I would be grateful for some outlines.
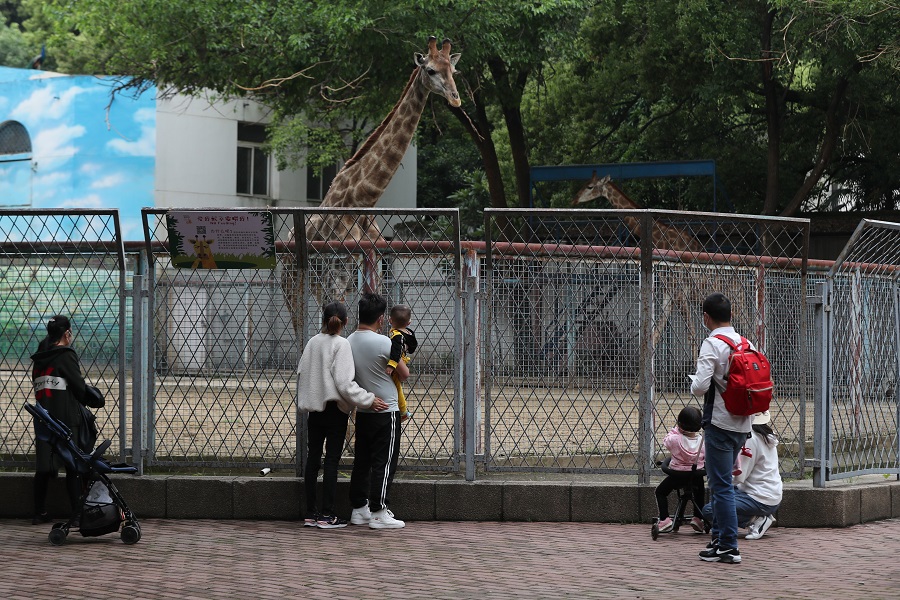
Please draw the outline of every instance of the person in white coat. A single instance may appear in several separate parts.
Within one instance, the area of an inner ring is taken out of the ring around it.
[[[773,515],[778,509],[782,500],[783,485],[780,474],[777,447],[779,440],[770,425],[770,413],[766,411],[752,416],[752,434],[745,444],[746,453],[741,456],[740,473],[734,476],[735,507],[739,526],[748,528],[745,540],[753,540],[761,538],[776,520]],[[712,506],[708,503],[702,511],[708,516],[712,514]]]
[[[300,411],[309,413],[307,423],[308,454],[304,475],[304,490],[307,510],[303,526],[331,529],[347,526],[348,521],[337,516],[334,511],[334,501],[336,492],[338,468],[347,432],[349,416],[356,408],[370,408],[376,411],[384,411],[388,405],[381,399],[360,387],[354,379],[355,367],[350,343],[340,335],[348,320],[348,311],[342,303],[334,302],[324,307],[322,332],[310,339],[304,350],[297,371],[297,406]],[[321,510],[317,508],[316,488],[319,469],[322,465],[323,444],[325,448],[322,501]]]

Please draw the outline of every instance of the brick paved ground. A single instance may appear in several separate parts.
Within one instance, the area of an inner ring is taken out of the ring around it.
[[[237,599],[288,598],[475,598],[485,600],[508,598],[842,598],[900,598],[900,519],[836,529],[772,529],[765,539],[742,543],[743,565],[706,564],[695,556],[707,538],[683,532],[651,541],[649,526],[565,523],[462,523],[436,522],[409,523],[405,530],[375,531],[358,527],[327,531],[301,527],[297,522],[144,520],[142,541],[127,547],[114,535],[86,539],[74,534],[63,547],[52,547],[46,539],[49,528],[15,520],[0,520],[0,599],[112,598]]]

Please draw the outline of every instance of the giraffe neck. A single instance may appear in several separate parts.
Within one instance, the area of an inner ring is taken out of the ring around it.
[[[374,206],[395,174],[411,141],[424,108],[429,91],[420,79],[420,69],[415,68],[397,104],[357,151],[345,164],[332,183],[321,205],[334,207],[367,208]]]
[[[606,186],[605,195],[608,201],[616,208],[629,210],[634,209],[640,209],[644,208],[632,200],[621,191],[617,186],[610,182],[607,182]]]

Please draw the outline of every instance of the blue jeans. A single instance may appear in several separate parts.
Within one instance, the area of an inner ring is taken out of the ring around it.
[[[772,506],[763,504],[754,499],[745,492],[737,488],[734,488],[734,500],[738,525],[739,527],[744,528],[748,526],[751,521],[757,517],[772,515],[777,511],[779,505]],[[713,520],[712,503],[707,503],[702,510],[704,517],[709,521]]]
[[[738,521],[736,512],[735,495],[732,478],[733,467],[741,448],[747,439],[747,433],[724,430],[710,424],[705,428],[705,465],[708,483],[711,492],[712,524],[711,532],[714,538],[718,538],[719,548],[738,548],[737,535]]]

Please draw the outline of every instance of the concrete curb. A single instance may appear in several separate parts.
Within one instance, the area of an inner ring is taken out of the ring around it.
[[[564,482],[396,480],[392,490],[392,506],[399,517],[412,521],[552,521],[650,523],[656,514],[654,485]],[[151,476],[114,476],[113,481],[131,508],[139,517],[181,519],[207,518],[212,519],[293,520],[300,519],[304,512],[302,479],[294,478]],[[900,517],[900,481],[880,479],[855,485],[846,483],[824,488],[813,488],[802,482],[790,482],[785,485],[783,501],[777,515],[777,525],[787,527],[843,527],[871,521]],[[31,516],[33,494],[31,473],[0,473],[0,518],[26,518]],[[48,510],[56,516],[64,516],[68,509],[63,476],[52,481]],[[349,515],[348,480],[342,478],[338,483],[336,510],[343,515]]]

